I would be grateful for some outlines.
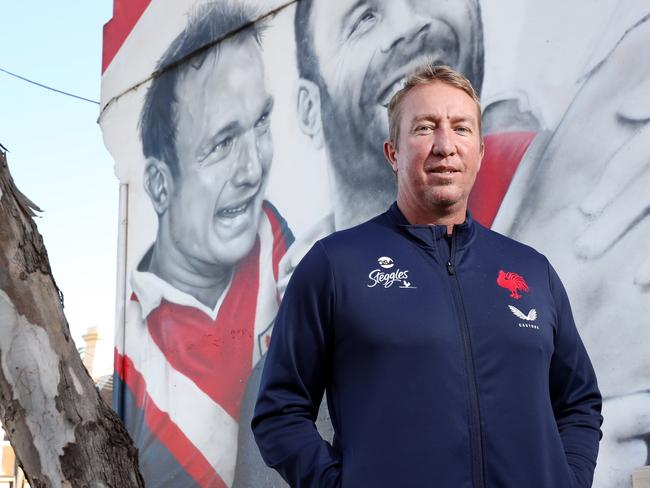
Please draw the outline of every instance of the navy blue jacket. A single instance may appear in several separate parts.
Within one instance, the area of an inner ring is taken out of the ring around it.
[[[601,432],[601,397],[591,363],[575,327],[565,289],[546,258],[531,248],[485,228],[471,219],[456,227],[448,240],[445,226],[412,226],[394,204],[389,211],[364,224],[332,235],[316,243],[295,270],[278,313],[251,427],[265,462],[277,470],[292,487],[315,487],[560,488],[591,486]],[[325,389],[335,433],[333,446],[323,440],[313,424]]]

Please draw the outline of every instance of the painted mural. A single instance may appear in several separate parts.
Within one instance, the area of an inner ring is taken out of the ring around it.
[[[650,422],[650,158],[650,57],[643,55],[650,40],[650,9],[642,1],[584,0],[565,2],[445,0],[289,1],[217,0],[115,0],[114,18],[105,27],[100,124],[120,182],[120,246],[113,402],[138,446],[142,473],[150,487],[286,487],[277,474],[264,466],[249,430],[253,405],[277,307],[291,272],[315,240],[384,212],[396,196],[395,180],[381,149],[387,134],[386,105],[410,70],[427,59],[461,70],[481,93],[486,152],[470,204],[474,216],[485,225],[532,245],[549,257],[567,286],[579,330],[594,364],[604,398],[604,432],[594,486],[598,488],[631,487],[631,471],[649,463]],[[325,405],[316,423],[324,437],[332,439]]]

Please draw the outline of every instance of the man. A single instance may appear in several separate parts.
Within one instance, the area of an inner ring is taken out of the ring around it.
[[[147,91],[140,122],[145,163],[144,186],[159,220],[156,239],[132,274],[133,295],[127,305],[125,336],[117,339],[115,404],[140,450],[140,465],[148,487],[225,487],[233,484],[241,401],[250,371],[266,350],[278,302],[278,262],[293,239],[283,219],[263,197],[273,153],[269,121],[274,101],[265,88],[259,29],[251,22],[256,18],[244,6],[221,2],[201,5],[158,62],[158,74]]]
[[[298,120],[302,131],[311,137],[317,147],[325,146],[329,163],[333,214],[314,228],[313,235],[319,236],[360,223],[384,210],[395,198],[395,181],[388,167],[382,163],[381,143],[386,139],[388,129],[384,113],[391,96],[399,89],[409,70],[426,60],[451,66],[467,76],[479,92],[483,81],[483,34],[480,8],[477,0],[464,0],[453,2],[413,0],[370,0],[363,2],[344,0],[333,2],[318,0],[302,0],[296,5],[295,28],[298,71],[300,76],[298,95]],[[521,108],[512,100],[500,102],[492,111],[489,120],[519,121],[515,126],[492,127],[487,131],[500,133],[486,138],[487,156],[498,159],[497,175],[492,176],[492,161],[486,161],[485,182],[490,188],[489,203],[483,198],[481,221],[489,226],[505,189],[503,179],[508,181],[539,125],[530,112]]]
[[[415,71],[389,104],[389,138],[383,149],[397,180],[397,202],[386,212],[368,222],[318,241],[295,270],[277,317],[252,426],[265,461],[280,472],[292,487],[400,486],[475,487],[491,486],[534,487],[590,487],[598,451],[601,400],[592,366],[575,327],[565,290],[546,258],[532,249],[480,226],[467,212],[468,199],[483,157],[479,101],[468,80],[450,68],[427,65]],[[333,446],[321,439],[313,424],[325,389],[335,430]]]

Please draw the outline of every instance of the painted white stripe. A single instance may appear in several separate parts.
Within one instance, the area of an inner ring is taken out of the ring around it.
[[[141,314],[139,303],[131,301],[127,306],[127,326],[125,343],[129,357],[140,374],[147,380],[156,379],[147,383],[147,393],[161,410],[168,413],[173,422],[177,425],[214,468],[229,487],[233,484],[236,461],[238,430],[238,423],[224,409],[201,390],[189,379],[171,366],[149,334],[146,325],[140,320]]]
[[[263,350],[260,350],[259,340],[259,335],[265,331],[277,313],[278,308],[276,296],[277,294],[277,285],[273,273],[273,237],[272,226],[265,213],[263,213],[264,218],[261,219],[259,232],[260,240],[260,256],[259,267],[260,271],[256,313],[254,327],[254,338],[255,342],[253,350],[252,367],[260,360]]]

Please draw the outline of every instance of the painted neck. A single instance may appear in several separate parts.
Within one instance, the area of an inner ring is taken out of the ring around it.
[[[346,178],[331,169],[331,194],[334,217],[335,229],[340,230],[348,228],[368,220],[385,211],[395,201],[397,189],[394,177],[390,172],[385,178],[377,179],[373,181],[359,181]]]
[[[180,252],[176,247],[168,244],[170,240],[161,238],[160,232],[153,246],[151,257],[147,271],[151,272],[177,289],[194,297],[209,308],[213,308],[228,285],[233,271],[232,267],[222,265],[210,264],[189,257]]]

